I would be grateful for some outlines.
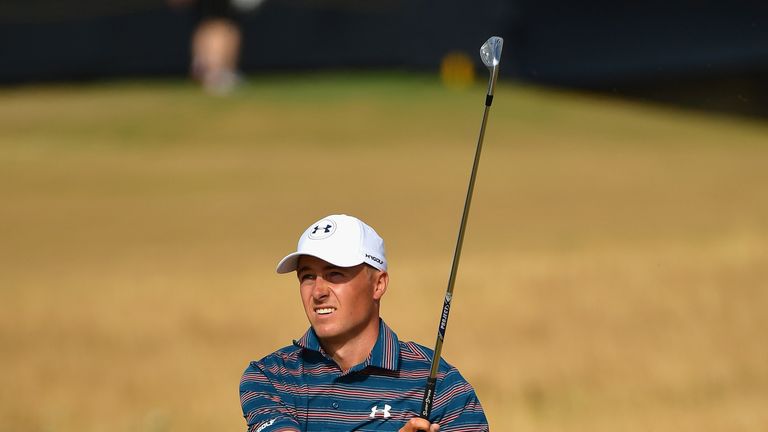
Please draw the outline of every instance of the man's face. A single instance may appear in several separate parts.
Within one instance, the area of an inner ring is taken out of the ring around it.
[[[378,271],[363,264],[352,267],[338,267],[320,259],[306,255],[300,257],[297,270],[301,296],[306,315],[319,338],[325,342],[342,343],[352,339],[373,322],[378,326],[378,301],[386,290],[387,277],[386,273]]]

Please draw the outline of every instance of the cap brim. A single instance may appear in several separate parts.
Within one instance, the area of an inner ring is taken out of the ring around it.
[[[361,257],[346,257],[346,259],[339,257],[333,259],[304,251],[305,252],[298,252],[298,251],[285,256],[278,264],[276,270],[277,273],[282,274],[288,273],[297,270],[299,258],[304,255],[314,257],[322,260],[339,267],[353,267],[363,263],[366,261]]]
[[[303,253],[295,252],[288,255],[281,260],[276,267],[276,273],[281,274],[289,273],[296,270],[297,268],[299,258]]]

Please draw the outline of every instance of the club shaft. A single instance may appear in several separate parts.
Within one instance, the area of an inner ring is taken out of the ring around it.
[[[437,338],[435,351],[430,372],[430,377],[435,377],[437,374],[440,356],[442,348],[446,326],[455,284],[466,228],[471,203],[476,179],[488,115],[490,107],[486,106],[484,110],[483,118],[471,173],[457,240],[453,258],[452,265],[446,292],[446,302],[445,300]]]
[[[486,127],[493,96],[493,90],[496,79],[496,70],[494,70],[489,83],[489,91],[487,95],[480,131],[463,211],[454,255],[443,307],[429,376],[423,397],[420,417],[428,419],[431,413],[442,348],[454,289],[469,212],[470,208],[478,169]]]

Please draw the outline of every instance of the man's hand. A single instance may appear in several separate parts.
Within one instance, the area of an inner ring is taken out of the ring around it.
[[[412,417],[398,432],[416,432],[421,431],[434,432],[438,432],[440,428],[439,424],[435,423],[431,424],[425,419],[418,417]]]

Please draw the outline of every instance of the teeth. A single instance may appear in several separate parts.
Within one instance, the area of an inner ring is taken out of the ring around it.
[[[316,309],[315,312],[322,315],[329,314],[335,310],[334,308],[323,308],[321,309]]]

